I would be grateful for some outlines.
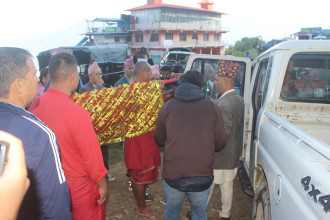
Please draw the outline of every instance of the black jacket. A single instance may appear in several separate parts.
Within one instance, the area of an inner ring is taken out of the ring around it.
[[[218,151],[224,147],[226,138],[220,109],[212,102],[204,97],[204,93],[199,87],[189,83],[182,83],[176,90],[174,98],[169,101],[162,106],[159,112],[159,116],[157,121],[155,135],[155,140],[158,145],[165,148],[163,167],[163,177],[169,179],[175,179],[185,177],[213,176],[213,163],[215,151]]]

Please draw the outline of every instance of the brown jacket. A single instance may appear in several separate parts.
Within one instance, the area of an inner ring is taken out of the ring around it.
[[[95,88],[91,82],[90,80],[89,82],[87,82],[84,86],[80,88],[79,93],[83,93],[95,90],[100,90],[104,88],[103,86],[97,85],[96,84]]]
[[[224,147],[226,139],[222,118],[220,111],[216,104],[205,98],[202,90],[198,87],[189,83],[183,83],[176,90],[174,98],[163,105],[160,110],[157,122],[155,136],[155,140],[158,145],[165,148],[163,163],[163,177],[169,179],[175,179],[183,177],[213,176],[213,163],[215,151],[218,151]]]
[[[214,163],[214,169],[233,169],[239,166],[239,157],[241,156],[242,148],[242,138],[244,114],[244,107],[243,98],[234,91],[232,91],[217,101],[217,105],[219,106],[223,119],[225,129],[226,137],[226,145],[221,151],[216,153]]]

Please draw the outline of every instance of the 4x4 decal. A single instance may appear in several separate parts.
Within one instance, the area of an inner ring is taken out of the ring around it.
[[[311,183],[311,177],[309,176],[307,176],[301,179],[301,183],[303,186],[305,191],[308,191],[308,195],[313,198],[314,202],[317,203],[317,202],[323,206],[324,207],[323,209],[326,214],[329,210],[330,212],[330,195],[320,196],[317,200],[317,197],[321,194],[322,194],[320,190],[315,187],[314,184]]]

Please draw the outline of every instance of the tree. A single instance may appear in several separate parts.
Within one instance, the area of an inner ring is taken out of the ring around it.
[[[248,38],[250,37],[245,37],[240,40],[241,41],[236,41],[234,46],[229,47],[225,52],[225,55],[242,56],[244,56],[247,52],[250,53],[252,59],[256,58],[259,55],[257,50],[256,48],[258,44],[264,43],[264,41],[260,38],[262,37],[256,37]]]

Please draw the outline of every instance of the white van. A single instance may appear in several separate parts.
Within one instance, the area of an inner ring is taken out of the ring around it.
[[[176,51],[171,51],[167,53],[160,63],[160,67],[165,66],[169,66],[173,67],[175,64],[175,62],[178,58],[180,61],[181,65],[182,65],[184,69],[186,65],[188,59],[191,54],[195,54],[194,52]]]

